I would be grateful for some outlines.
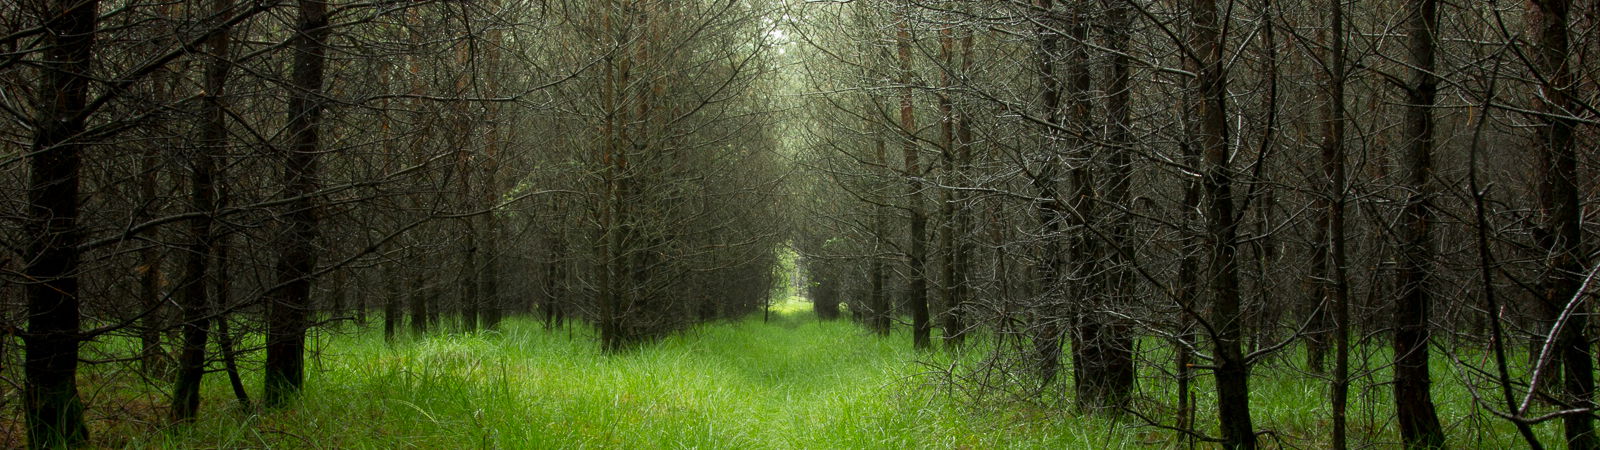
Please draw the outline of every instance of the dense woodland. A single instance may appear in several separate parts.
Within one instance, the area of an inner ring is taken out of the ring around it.
[[[164,429],[235,402],[242,411],[294,410],[329,336],[373,330],[393,345],[440,335],[493,333],[512,317],[586,334],[604,355],[624,354],[698,327],[764,313],[785,286],[802,285],[820,320],[852,320],[860,330],[922,351],[928,371],[907,389],[938,390],[973,408],[1038,408],[1118,420],[1171,437],[1163,445],[1441,448],[1496,423],[1516,432],[1519,446],[1597,448],[1597,217],[1600,128],[1600,1],[1276,0],[497,0],[463,1],[226,0],[9,0],[0,4],[0,170],[0,325],[0,401],[10,445],[77,447],[97,442],[85,393],[118,378],[160,395]],[[1294,434],[1251,418],[1260,376],[1314,378],[1331,413]],[[1471,417],[1440,416],[1435,385],[1464,385]]]

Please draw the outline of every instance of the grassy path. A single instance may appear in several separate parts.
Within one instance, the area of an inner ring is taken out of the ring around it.
[[[210,415],[188,430],[150,435],[120,444],[135,447],[484,448],[910,448],[1074,447],[1104,440],[1109,436],[1080,428],[1070,436],[1051,432],[1064,427],[970,415],[908,387],[920,367],[903,339],[876,339],[848,322],[820,323],[806,310],[795,308],[775,314],[770,324],[759,319],[711,325],[622,355],[603,356],[583,332],[547,331],[534,322],[510,321],[497,333],[444,336],[388,347],[373,333],[333,337],[308,383],[310,388],[299,407],[266,415],[245,417],[218,404],[229,397],[220,376],[207,386]]]
[[[877,338],[848,322],[818,322],[803,303],[775,314],[769,324],[759,319],[713,324],[619,355],[599,355],[594,339],[581,329],[548,331],[533,321],[511,320],[496,333],[456,334],[386,345],[377,329],[323,338],[300,405],[256,416],[230,409],[231,395],[223,376],[207,377],[205,415],[195,425],[161,430],[161,415],[120,413],[163,401],[128,389],[141,402],[108,402],[122,390],[96,390],[96,445],[116,448],[644,448],[766,449],[1039,448],[1178,448],[1176,436],[1148,427],[1115,424],[1105,416],[1071,414],[1069,408],[1046,410],[1032,404],[1009,404],[981,410],[959,407],[959,401],[935,395],[916,360],[947,356],[912,352],[908,335]],[[1259,426],[1275,431],[1269,443],[1287,442],[1312,447],[1325,444],[1327,408],[1324,383],[1316,377],[1281,369],[1260,369],[1253,380],[1252,407]],[[1472,415],[1471,396],[1448,374],[1437,373],[1436,399],[1450,424],[1452,448],[1519,448],[1509,425]],[[1360,389],[1351,433],[1363,442],[1386,448],[1394,438],[1385,388]],[[1170,387],[1158,373],[1147,373],[1141,395],[1170,398]],[[1537,428],[1545,442],[1558,442],[1556,427],[1549,423]],[[1208,378],[1200,378],[1197,394],[1208,394]],[[1213,412],[1202,407],[1201,420],[1209,426]],[[1368,365],[1380,368],[1383,355],[1377,352]],[[259,379],[246,380],[252,392],[259,392]],[[1388,379],[1380,371],[1364,382]],[[1145,357],[1165,361],[1159,352]]]

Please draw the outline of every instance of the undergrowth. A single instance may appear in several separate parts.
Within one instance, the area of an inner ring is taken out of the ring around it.
[[[919,353],[911,349],[909,336],[875,337],[848,321],[819,322],[803,304],[779,306],[766,322],[758,315],[742,321],[715,323],[622,354],[602,355],[590,330],[581,327],[551,330],[532,320],[509,319],[499,330],[402,339],[389,345],[376,327],[327,333],[318,339],[305,390],[294,406],[271,412],[245,411],[235,406],[226,378],[219,372],[208,376],[201,419],[179,427],[163,423],[165,399],[125,372],[87,371],[83,378],[95,444],[105,447],[145,448],[776,448],[1111,448],[1186,447],[1175,435],[1129,415],[1079,414],[1060,404],[1006,401],[975,405],[946,383],[943,368],[965,366],[984,357],[980,351],[954,357],[944,352]],[[1263,443],[1313,447],[1325,445],[1328,411],[1325,381],[1267,363],[1252,378],[1252,404],[1258,428],[1273,430]],[[1454,447],[1520,447],[1511,426],[1472,409],[1471,393],[1436,369],[1436,395]],[[1381,353],[1373,353],[1371,367],[1377,367],[1352,395],[1352,437],[1379,448],[1394,440]],[[1172,387],[1153,363],[1144,365],[1138,401],[1170,399]],[[1201,425],[1211,424],[1207,379],[1197,379]],[[246,385],[259,392],[259,370],[247,367]],[[1555,426],[1538,427],[1546,443],[1557,443]],[[1157,362],[1166,360],[1157,344],[1141,357]]]

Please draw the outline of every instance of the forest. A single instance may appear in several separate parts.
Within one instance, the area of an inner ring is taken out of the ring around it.
[[[0,16],[0,448],[1597,448],[1600,235],[1600,0],[136,0],[2,0]]]

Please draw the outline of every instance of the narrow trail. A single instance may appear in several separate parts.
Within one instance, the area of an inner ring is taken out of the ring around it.
[[[218,406],[195,426],[173,432],[147,434],[112,447],[147,448],[690,448],[705,449],[882,448],[1076,448],[1104,442],[1115,433],[1107,423],[1066,419],[1027,411],[975,412],[932,394],[915,374],[927,369],[916,361],[930,355],[913,351],[905,334],[881,338],[848,321],[819,322],[804,303],[788,303],[764,323],[759,315],[739,321],[713,323],[621,354],[603,355],[588,328],[548,330],[539,322],[514,318],[494,332],[441,335],[387,345],[378,330],[349,331],[322,339],[307,392],[297,407],[260,415],[243,415]],[[230,397],[223,377],[210,377],[205,388],[209,400]]]
[[[771,322],[752,321],[709,326],[696,333],[663,343],[663,352],[688,351],[690,375],[729,390],[715,410],[738,412],[749,429],[759,430],[794,444],[806,444],[809,436],[825,435],[829,428],[871,422],[869,416],[890,410],[914,366],[915,355],[893,342],[868,335],[864,330],[847,323],[819,323],[809,310],[793,310],[774,315]]]
[[[580,336],[573,340],[541,330],[512,327],[496,341],[462,354],[448,349],[452,345],[475,345],[470,339],[436,341],[422,344],[415,358],[434,361],[447,354],[494,355],[484,363],[506,365],[499,375],[469,369],[486,365],[461,362],[455,364],[469,373],[441,385],[475,385],[517,399],[505,409],[524,411],[508,417],[525,416],[532,427],[494,430],[513,447],[545,442],[554,446],[639,447],[760,448],[877,447],[893,434],[890,429],[910,426],[899,422],[916,415],[904,413],[898,393],[916,355],[889,340],[879,339],[846,322],[818,322],[806,305],[789,305],[774,314],[770,323],[754,318],[737,322],[708,324],[693,331],[619,355],[594,355],[591,341]]]
[[[1022,403],[973,408],[939,394],[920,360],[941,358],[941,354],[915,352],[903,330],[883,339],[848,321],[820,322],[804,304],[790,304],[764,323],[759,315],[739,321],[713,323],[621,354],[602,355],[591,331],[584,327],[550,330],[534,320],[512,319],[497,332],[444,334],[386,345],[380,328],[342,331],[319,339],[307,391],[295,407],[264,413],[243,413],[227,406],[232,396],[225,377],[208,377],[204,392],[208,407],[195,426],[155,430],[126,412],[95,420],[106,448],[328,448],[351,449],[560,448],[631,449],[1140,448],[1163,447],[1176,437],[1125,423]],[[1267,406],[1262,422],[1286,430],[1318,430],[1320,385],[1313,377],[1270,380],[1259,385],[1255,404]],[[257,370],[245,381],[253,391],[261,386]]]
[[[284,413],[258,417],[259,423],[237,423],[237,416],[208,417],[218,425],[194,427],[195,433],[154,445],[165,447],[272,445],[304,446],[259,430],[295,430],[296,436],[318,436],[315,447],[344,448],[785,448],[899,448],[923,438],[915,430],[928,422],[921,405],[900,395],[917,356],[897,339],[881,339],[846,321],[818,322],[806,303],[782,305],[766,323],[758,316],[740,321],[715,323],[618,355],[601,355],[587,329],[547,330],[535,321],[509,320],[499,332],[442,336],[388,346],[374,333],[330,337],[302,406]],[[226,385],[207,385],[211,398],[226,398]]]

